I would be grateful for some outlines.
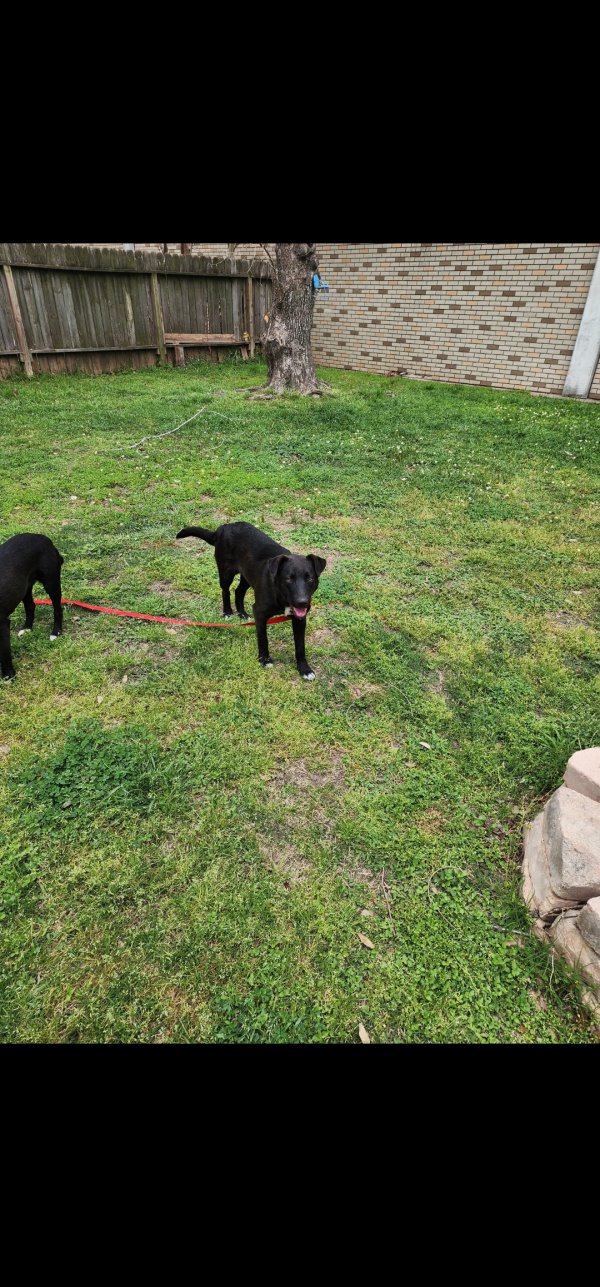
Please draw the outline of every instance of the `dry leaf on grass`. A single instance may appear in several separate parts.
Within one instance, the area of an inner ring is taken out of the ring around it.
[[[363,934],[359,932],[358,935],[359,939],[364,946],[370,949],[374,949],[374,945],[369,938],[368,938]]]
[[[358,1031],[360,1039],[363,1044],[371,1044],[371,1040],[367,1032],[362,1023],[360,1022]]]
[[[419,744],[422,748],[430,750],[432,749],[431,745],[428,742],[424,741],[420,741]]]

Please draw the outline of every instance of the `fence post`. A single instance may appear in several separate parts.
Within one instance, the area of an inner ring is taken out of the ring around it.
[[[250,339],[250,344],[249,349],[251,358],[254,357],[255,351],[254,313],[253,286],[253,280],[251,275],[248,275],[246,282],[247,304],[246,308],[248,331]]]
[[[151,272],[151,290],[155,330],[160,364],[166,364],[166,351],[165,342],[164,325],[157,272]]]
[[[20,355],[28,378],[32,378],[33,372],[30,349],[28,345],[11,267],[8,263],[3,266],[12,313],[18,340]]]

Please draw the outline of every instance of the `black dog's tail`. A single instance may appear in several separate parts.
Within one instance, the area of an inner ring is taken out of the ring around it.
[[[185,527],[178,532],[176,539],[179,539],[191,536],[201,538],[211,545],[215,546],[216,532],[212,532],[202,527],[197,527],[192,526]]]

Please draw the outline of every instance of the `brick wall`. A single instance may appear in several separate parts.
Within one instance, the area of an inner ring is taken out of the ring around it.
[[[329,300],[317,302],[313,341],[314,357],[319,364],[369,371],[403,370],[410,376],[561,394],[598,253],[600,243],[378,243],[319,244],[320,267],[331,288]],[[600,397],[600,375],[597,371],[591,395]]]

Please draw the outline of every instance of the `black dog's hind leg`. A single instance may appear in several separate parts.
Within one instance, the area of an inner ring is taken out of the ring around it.
[[[223,615],[227,617],[232,617],[233,613],[231,605],[230,588],[235,576],[235,572],[223,572],[219,571],[219,576],[222,593]]]
[[[31,586],[27,591],[23,599],[23,603],[25,610],[25,624],[23,628],[17,632],[20,638],[25,632],[33,629],[35,610],[35,605],[33,599]]]
[[[308,663],[305,656],[305,641],[306,617],[299,619],[292,616],[292,624],[294,639],[297,668],[301,676],[307,680],[315,680],[315,675]]]
[[[235,591],[235,603],[236,611],[243,620],[248,620],[248,614],[245,610],[244,605],[244,598],[246,593],[249,588],[249,584],[240,573],[240,579],[237,587]]]
[[[60,573],[56,571],[52,571],[43,574],[40,579],[51,600],[54,611],[54,620],[50,639],[54,640],[62,634],[63,620],[63,616],[61,600],[61,588]]]
[[[260,664],[264,667],[269,667],[273,665],[269,652],[267,633],[267,626],[268,614],[257,610],[255,605],[254,615],[255,617],[258,645],[258,657]]]
[[[7,617],[0,621],[0,667],[2,678],[8,680],[14,678],[15,672],[12,663],[10,644],[10,622]]]

